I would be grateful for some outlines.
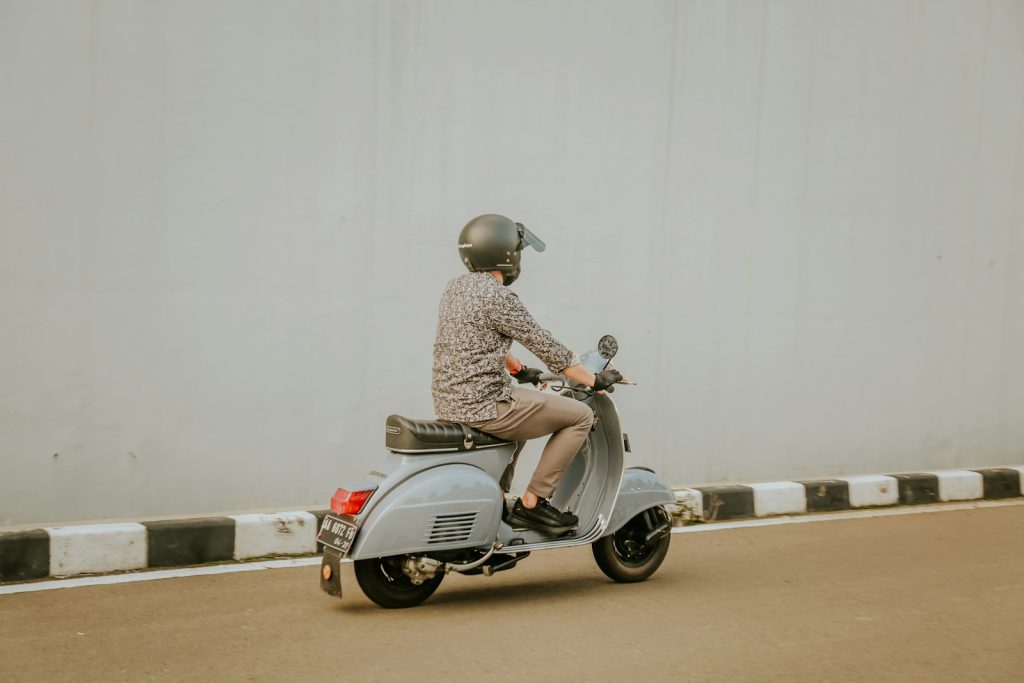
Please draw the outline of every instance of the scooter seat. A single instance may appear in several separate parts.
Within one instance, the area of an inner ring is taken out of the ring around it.
[[[464,451],[497,446],[509,442],[464,425],[457,423],[432,420],[418,420],[392,414],[386,420],[386,447],[393,452],[405,454],[451,452]]]

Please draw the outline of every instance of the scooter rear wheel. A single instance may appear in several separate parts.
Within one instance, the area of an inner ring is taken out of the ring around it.
[[[647,543],[647,534],[671,521],[668,514],[663,507],[655,507],[644,511],[630,519],[622,528],[610,535],[602,538],[592,544],[592,550],[598,566],[606,576],[618,582],[628,583],[642,581],[650,577],[661,565],[667,554],[671,540],[671,534],[667,532]]]
[[[359,560],[354,562],[354,571],[358,584],[366,596],[378,605],[387,608],[405,608],[419,605],[432,595],[445,577],[443,571],[438,570],[433,578],[428,579],[416,585],[402,569],[402,564],[407,555],[390,557]]]

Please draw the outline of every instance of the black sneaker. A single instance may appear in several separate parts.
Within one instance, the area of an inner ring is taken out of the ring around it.
[[[562,512],[551,506],[547,499],[539,498],[538,503],[534,508],[526,508],[522,503],[522,499],[517,499],[509,516],[509,521],[516,522],[535,529],[552,533],[562,533],[578,526],[578,516],[568,512]]]

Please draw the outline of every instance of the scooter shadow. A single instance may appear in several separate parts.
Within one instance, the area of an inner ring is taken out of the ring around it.
[[[522,580],[486,585],[487,577],[465,577],[479,580],[479,585],[451,585],[450,581],[443,582],[435,594],[415,609],[419,611],[457,608],[461,611],[468,609],[489,610],[504,604],[522,606],[531,602],[542,602],[547,606],[560,602],[569,602],[603,592],[616,589],[619,585],[603,576],[599,577],[587,574],[552,579]],[[343,598],[337,609],[349,614],[381,611],[380,607],[364,599],[359,602],[348,602]]]

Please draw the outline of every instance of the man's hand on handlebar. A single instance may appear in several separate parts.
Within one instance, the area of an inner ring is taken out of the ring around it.
[[[593,389],[596,391],[610,390],[613,385],[623,380],[623,375],[616,369],[612,368],[608,368],[594,375]]]
[[[555,383],[558,390],[570,388],[569,382],[579,385],[585,390],[601,394],[614,391],[614,384],[637,384],[635,382],[625,379],[617,369],[609,368],[596,375],[580,364],[576,364],[563,370],[562,374],[543,372],[539,373],[539,379],[542,389],[548,386],[548,383]]]
[[[512,374],[519,384],[531,383],[536,386],[540,383],[540,378],[544,371],[534,368],[530,368],[524,365],[521,365],[518,371]]]

